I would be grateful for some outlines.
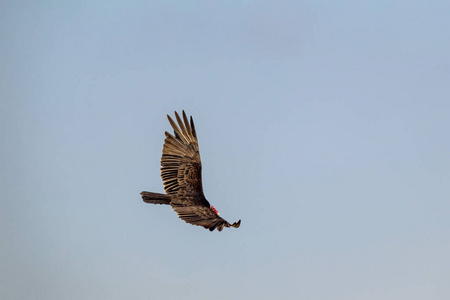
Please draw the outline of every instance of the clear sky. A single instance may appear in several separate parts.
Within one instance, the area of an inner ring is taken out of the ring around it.
[[[450,299],[450,1],[246,1],[240,0],[164,1],[0,1],[0,299],[339,299],[378,300]],[[204,190],[207,198],[230,223],[242,219],[241,227],[212,232],[180,221],[170,207],[145,204],[138,194],[143,190],[163,192],[159,166],[165,131],[171,129],[165,115],[184,110],[195,119],[203,165]]]

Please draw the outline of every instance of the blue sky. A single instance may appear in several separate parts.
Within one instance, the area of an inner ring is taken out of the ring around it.
[[[0,191],[0,297],[9,299],[449,299],[450,268],[450,142],[448,135],[450,108],[450,4],[444,1],[210,1],[91,1],[87,3],[43,1],[1,1],[0,6],[0,138]],[[242,227],[213,233],[181,222],[169,207],[146,205],[138,194],[143,190],[163,192],[159,166],[165,131],[171,129],[165,115],[184,110],[195,119],[203,165],[204,190],[207,198],[229,222],[242,219]]]

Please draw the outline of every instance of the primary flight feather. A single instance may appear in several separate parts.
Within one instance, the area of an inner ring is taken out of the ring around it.
[[[212,231],[217,228],[219,232],[225,227],[239,227],[241,220],[232,224],[220,217],[218,211],[208,202],[203,193],[201,174],[201,163],[198,142],[195,127],[191,116],[189,122],[184,110],[182,114],[183,121],[175,111],[176,122],[167,114],[168,119],[174,131],[174,136],[166,131],[165,134],[166,137],[163,148],[161,162],[161,174],[166,194],[154,193],[145,191],[141,192],[142,198],[145,202],[155,204],[167,204],[171,206],[181,219],[188,223],[206,228]]]

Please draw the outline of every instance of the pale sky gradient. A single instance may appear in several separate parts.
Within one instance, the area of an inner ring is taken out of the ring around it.
[[[235,299],[382,300],[450,299],[450,1],[172,1],[0,1],[0,299]],[[206,198],[231,222],[242,218],[241,228],[211,232],[182,222],[169,207],[144,204],[138,194],[143,190],[163,192],[159,165],[165,130],[171,130],[165,115],[184,109],[194,117],[199,138]]]

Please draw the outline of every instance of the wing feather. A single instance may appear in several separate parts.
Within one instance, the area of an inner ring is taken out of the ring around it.
[[[197,138],[195,127],[192,116],[191,115],[190,120],[192,135],[193,135],[196,140]]]
[[[186,129],[189,137],[193,136],[190,126],[186,126]],[[182,112],[184,122],[185,124],[189,124],[187,117],[183,109],[183,114]]]

